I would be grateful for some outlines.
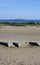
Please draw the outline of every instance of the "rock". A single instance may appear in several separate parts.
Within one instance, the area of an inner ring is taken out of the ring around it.
[[[38,42],[29,42],[29,44],[35,46],[39,46]]]
[[[8,43],[6,42],[0,42],[0,46],[1,45],[8,47]]]
[[[8,42],[8,47],[12,47],[10,48],[14,47],[13,48],[15,47],[15,44],[14,46],[12,42]]]

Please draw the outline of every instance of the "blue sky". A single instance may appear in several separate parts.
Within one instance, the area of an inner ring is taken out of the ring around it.
[[[0,19],[40,19],[40,0],[0,0]]]

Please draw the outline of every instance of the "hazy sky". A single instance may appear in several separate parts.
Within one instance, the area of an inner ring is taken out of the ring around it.
[[[0,19],[40,19],[40,0],[0,0]]]

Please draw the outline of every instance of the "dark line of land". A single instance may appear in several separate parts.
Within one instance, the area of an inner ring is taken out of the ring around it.
[[[40,22],[25,22],[27,23],[23,22],[19,23],[13,22],[0,22],[0,25],[5,25],[16,26],[29,26],[27,25],[35,26],[33,25],[37,26],[36,25],[40,26]]]

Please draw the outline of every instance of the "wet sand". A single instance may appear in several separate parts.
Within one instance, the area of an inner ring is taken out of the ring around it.
[[[40,41],[40,27],[30,26],[23,27],[11,26],[1,26],[0,31],[0,40],[4,40],[5,42],[5,40],[10,41],[25,41],[23,42],[28,41]]]
[[[3,46],[0,45],[0,65],[40,65],[40,45],[39,47],[37,46],[33,46],[33,47],[29,45],[28,45],[24,48],[10,48]],[[32,26],[24,27],[18,27],[12,26],[14,27],[10,26],[1,26],[0,31],[0,41],[6,41],[4,40],[9,41],[40,41],[40,27],[34,27],[36,26],[30,27]]]

